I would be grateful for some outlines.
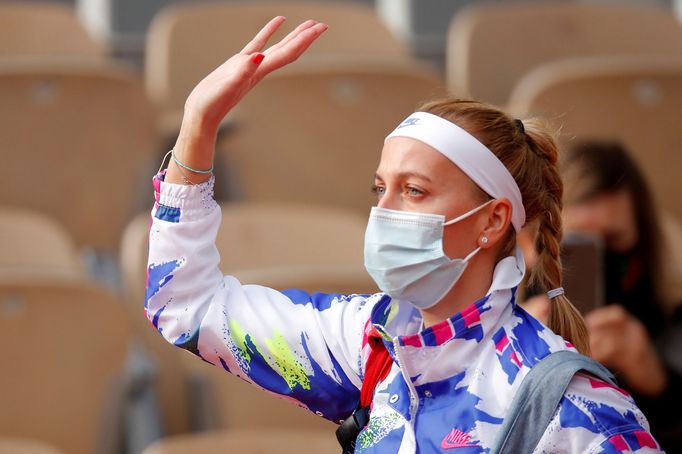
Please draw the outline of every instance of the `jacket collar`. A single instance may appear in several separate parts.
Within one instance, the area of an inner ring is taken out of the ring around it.
[[[525,273],[525,264],[521,250],[517,245],[515,256],[509,256],[499,261],[494,270],[491,285],[485,297],[475,302],[453,316],[423,330],[420,311],[408,302],[383,298],[372,310],[372,323],[385,340],[391,342],[396,338],[399,345],[419,347],[426,346],[437,346],[457,338],[462,339],[479,338],[484,335],[487,327],[496,325],[504,306],[514,300],[513,296]],[[511,290],[511,295],[504,291]]]

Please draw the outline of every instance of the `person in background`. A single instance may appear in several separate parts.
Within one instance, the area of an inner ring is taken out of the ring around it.
[[[665,352],[678,351],[682,356],[682,344],[676,348],[670,345],[674,338],[682,339],[682,301],[667,301],[664,295],[663,238],[659,214],[642,173],[622,145],[612,142],[589,141],[577,144],[568,149],[562,160],[561,170],[565,185],[564,202],[564,232],[595,234],[604,244],[604,273],[605,305],[586,314],[585,319],[589,331],[591,356],[613,370],[622,386],[631,393],[650,421],[653,433],[668,452],[682,452],[682,419],[678,410],[682,405],[682,375],[674,365],[681,361]],[[523,306],[541,320],[546,317],[549,306],[547,299],[540,294],[529,299]],[[531,242],[535,231],[530,225],[520,236],[519,244]],[[527,259],[533,260],[533,251],[525,247]]]

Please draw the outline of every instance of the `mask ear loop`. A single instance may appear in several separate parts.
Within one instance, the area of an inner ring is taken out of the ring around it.
[[[497,199],[492,199],[487,202],[451,220],[443,223],[444,227],[445,226],[451,225],[464,219],[478,212],[491,203]]]
[[[444,226],[451,225],[464,219],[480,211],[496,199],[491,199],[483,204],[455,218],[449,221],[443,223]],[[481,249],[480,245],[463,259],[464,262],[468,263],[470,259],[474,257]]]
[[[468,263],[472,257],[473,258],[481,249],[480,245],[479,247],[478,247],[464,258],[463,260]]]

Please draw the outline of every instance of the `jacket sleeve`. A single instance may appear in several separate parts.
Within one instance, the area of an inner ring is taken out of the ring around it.
[[[559,404],[558,409],[534,452],[571,453],[608,454],[625,453],[660,453],[664,452],[655,438],[651,435],[648,422],[629,394],[623,390],[591,376],[579,373],[574,376]]]
[[[165,184],[161,173],[154,178],[156,202],[152,211],[145,310],[148,318],[167,341],[266,390],[298,403],[321,416],[336,422],[347,417],[357,405],[361,383],[363,338],[373,301],[380,296],[320,294],[309,294],[300,290],[279,291],[256,285],[242,285],[235,277],[223,276],[219,268],[220,257],[215,242],[221,218],[220,206],[213,200],[213,181],[193,186]]]

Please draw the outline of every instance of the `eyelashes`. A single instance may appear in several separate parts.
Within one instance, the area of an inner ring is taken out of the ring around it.
[[[403,192],[406,196],[414,198],[418,197],[422,197],[425,195],[425,191],[412,186],[408,186],[403,189]],[[384,195],[387,189],[383,186],[376,185],[371,185],[370,191],[378,197],[380,197]]]

